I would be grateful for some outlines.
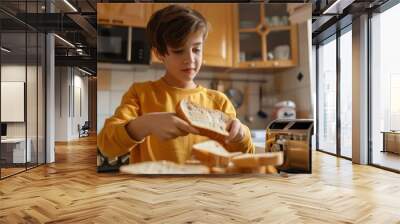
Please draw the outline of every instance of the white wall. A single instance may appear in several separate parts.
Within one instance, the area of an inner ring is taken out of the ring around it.
[[[55,71],[56,75],[55,80],[56,78],[55,84],[56,88],[55,95],[55,141],[67,141],[79,138],[78,128],[78,124],[83,125],[88,119],[88,78],[81,75],[84,75],[79,70],[69,67],[56,67]],[[79,105],[81,105],[82,113],[79,110]]]
[[[311,60],[312,55],[311,32],[311,20],[307,20],[309,21],[299,24],[298,35],[298,46],[299,50],[298,61],[299,65],[296,67],[276,74],[276,82],[279,87],[280,93],[279,91],[278,98],[280,101],[289,100],[294,101],[296,105],[297,115],[298,118],[312,118],[313,116],[312,108],[311,83],[310,78],[312,59]],[[303,74],[303,78],[301,81],[297,80],[297,76],[300,72]]]
[[[32,74],[36,74],[36,68],[32,66],[27,67],[20,65],[1,65],[1,81],[11,81],[26,82],[25,78],[26,74],[26,68],[28,75]],[[25,122],[9,122],[7,126],[7,137],[25,137]],[[28,99],[27,100],[28,103],[34,101],[30,98],[36,98],[36,89],[28,89],[27,95]],[[28,121],[34,120],[32,119],[31,114],[27,113]],[[9,108],[1,108],[1,110],[6,110]],[[34,92],[30,92],[29,90],[34,90]],[[36,105],[31,105],[34,106],[36,109]],[[36,113],[35,115],[35,121],[36,119]],[[28,133],[29,135],[29,130]]]
[[[5,64],[1,66],[1,81],[11,81],[26,82],[26,107],[22,106],[22,114],[26,112],[27,118],[25,122],[7,122],[7,137],[12,138],[24,138],[25,134],[30,141],[32,161],[36,162],[37,154],[38,152],[39,164],[44,162],[44,153],[45,147],[44,136],[45,132],[44,127],[45,126],[44,109],[45,92],[44,88],[44,75],[40,66],[28,66],[17,64]],[[12,110],[8,107],[4,108],[0,110]],[[3,98],[8,96],[2,96]]]

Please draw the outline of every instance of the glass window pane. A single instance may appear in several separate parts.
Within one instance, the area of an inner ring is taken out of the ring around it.
[[[250,28],[256,28],[260,23],[260,8],[259,4],[239,4],[239,26],[241,29]]]
[[[31,156],[30,157],[27,164],[28,168],[33,167],[37,165],[37,102],[37,79],[38,69],[37,65],[38,61],[38,48],[37,50],[38,42],[38,37],[36,32],[28,32],[27,35],[27,50],[28,55],[27,68],[27,80],[26,84],[27,88],[27,100],[26,98],[27,104],[27,139],[30,149],[31,153],[27,155]]]
[[[325,151],[336,154],[336,41],[334,40],[320,46],[318,50],[318,61],[319,65],[318,78],[318,127],[319,133],[318,139],[319,149]]]
[[[261,38],[259,34],[257,33],[247,32],[245,33],[240,33],[239,37],[240,41],[240,61],[257,61],[262,60],[261,45]]]
[[[265,4],[264,7],[265,17],[264,19],[268,26],[284,26],[289,25],[289,15],[287,9],[287,4],[281,4],[276,3],[272,4]]]
[[[45,163],[45,102],[45,78],[44,74],[45,70],[45,35],[24,24],[22,20],[38,20],[37,13],[45,13],[45,0],[37,1],[0,1],[0,7],[14,15],[22,21],[20,21],[0,11],[0,16],[3,21],[0,25],[0,31],[1,59],[0,63],[1,71],[1,83],[2,103],[0,109],[2,113],[2,134],[0,164],[1,179],[5,177],[35,166],[39,163]],[[39,21],[30,21],[34,23]]]
[[[6,130],[1,141],[1,168],[2,178],[25,170],[25,164],[30,158],[30,144],[26,144],[26,121],[24,116],[25,110],[26,72],[26,32],[1,32],[1,47],[8,50],[1,50],[1,107],[1,121]]]
[[[372,19],[372,61],[372,69],[371,86],[372,90],[371,109],[372,123],[371,127],[372,137],[372,163],[393,169],[400,170],[400,119],[399,102],[400,88],[399,84],[400,80],[400,64],[398,60],[398,55],[400,51],[400,45],[397,43],[400,38],[400,32],[392,27],[397,27],[400,20],[400,3],[392,8],[380,14],[375,15]]]
[[[341,155],[347,157],[352,158],[352,34],[351,30],[343,34],[340,38],[340,96],[340,109],[341,131]]]
[[[269,32],[267,36],[266,35],[267,47],[267,56],[268,60],[287,60],[291,59],[290,44],[291,46],[291,34],[289,28],[288,30],[274,31]]]

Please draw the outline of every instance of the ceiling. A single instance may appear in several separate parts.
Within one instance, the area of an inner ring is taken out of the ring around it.
[[[353,18],[358,16],[369,11],[373,11],[387,2],[389,0],[332,0],[328,1],[318,0],[312,0],[313,6],[312,33],[313,39],[313,43],[316,44],[325,39],[333,35],[339,28],[339,30],[351,24]]]
[[[56,34],[73,45],[67,44],[59,38],[55,37],[55,44],[56,66],[78,66],[90,71],[96,72],[96,43],[96,30],[97,26],[96,21],[96,0],[68,0],[67,2],[63,0],[47,0],[47,6],[44,0],[0,0],[0,24],[2,32],[2,44],[14,50],[8,56],[10,60],[21,60],[26,54],[30,59],[36,49],[36,46],[27,45],[27,53],[25,50],[25,35],[20,35],[21,31],[23,34],[26,30],[34,32],[51,32]],[[31,39],[28,33],[28,39]]]

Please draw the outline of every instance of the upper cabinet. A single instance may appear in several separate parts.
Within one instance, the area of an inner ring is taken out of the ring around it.
[[[178,3],[195,9],[203,15],[209,24],[209,33],[204,45],[203,58],[203,66],[219,67],[240,69],[241,68],[259,68],[263,69],[288,68],[297,66],[298,60],[298,50],[297,25],[291,24],[289,20],[289,16],[287,4],[277,4],[249,3],[244,4],[232,3],[207,4],[201,3]],[[157,11],[171,4],[172,3],[98,3],[97,8],[98,14],[97,19],[99,24],[107,24],[123,26],[146,27],[151,15]],[[152,63],[161,63],[152,53]]]
[[[234,67],[241,68],[289,68],[297,65],[298,57],[297,34],[297,26],[290,24],[286,4],[236,4],[234,7],[234,30],[233,59]]]
[[[152,5],[145,3],[97,3],[97,18],[98,24],[104,24],[124,26],[141,27],[146,27],[148,21],[151,15],[152,9]]]
[[[232,29],[233,9],[233,4],[194,4],[194,9],[196,10],[204,16],[210,25],[209,30],[208,36],[205,42],[203,57],[203,63],[204,65],[220,67],[232,67],[232,53],[233,33]]]

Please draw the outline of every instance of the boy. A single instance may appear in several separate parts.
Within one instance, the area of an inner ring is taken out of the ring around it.
[[[205,107],[221,110],[234,119],[229,126],[230,135],[226,138],[224,146],[230,151],[254,152],[254,147],[251,140],[249,129],[237,120],[235,109],[227,97],[222,93],[195,84],[194,79],[201,67],[204,42],[208,32],[207,22],[201,14],[187,7],[176,5],[171,5],[154,13],[147,25],[147,33],[151,46],[155,51],[156,56],[162,61],[166,69],[165,75],[160,80],[133,84],[123,97],[120,105],[112,117],[107,119],[103,128],[98,136],[98,146],[103,155],[111,159],[130,152],[130,163],[148,161],[167,160],[182,164],[191,157],[191,148],[193,144],[206,140],[206,137],[197,135],[199,131],[175,115],[175,107],[181,99],[188,98],[192,101]]]

